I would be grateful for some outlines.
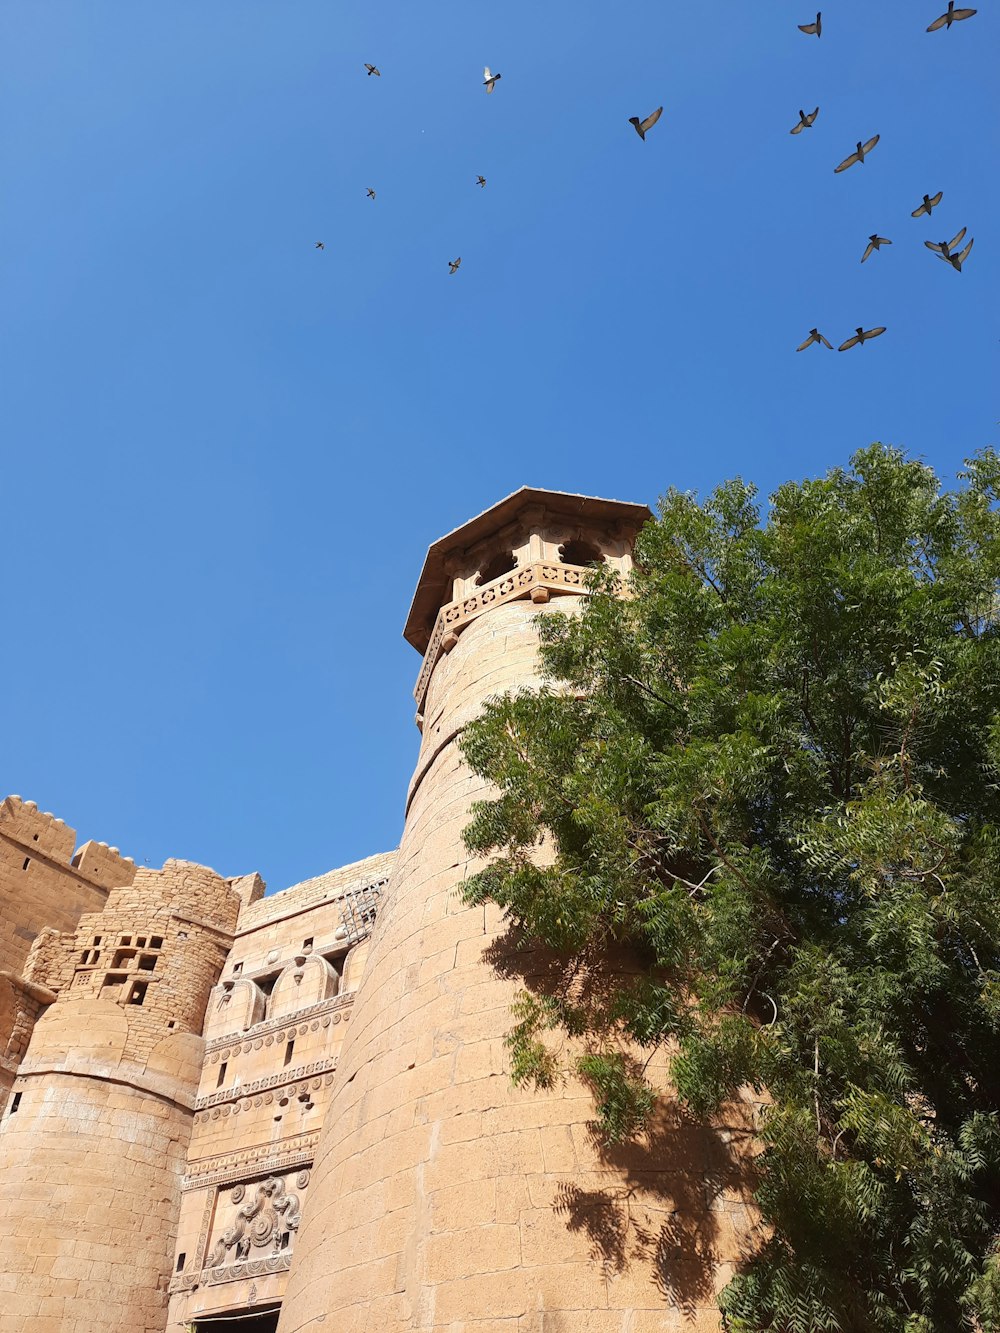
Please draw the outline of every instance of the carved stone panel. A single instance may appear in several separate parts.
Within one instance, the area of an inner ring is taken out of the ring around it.
[[[219,1197],[212,1243],[205,1261],[209,1282],[224,1281],[228,1276],[237,1277],[252,1272],[284,1267],[291,1250],[300,1219],[302,1194],[308,1186],[310,1173],[305,1168],[282,1175],[274,1175],[245,1184],[239,1184]]]

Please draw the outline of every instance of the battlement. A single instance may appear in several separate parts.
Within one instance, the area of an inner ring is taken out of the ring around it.
[[[14,843],[32,856],[40,856],[76,872],[78,877],[99,888],[108,889],[132,883],[136,868],[132,857],[122,856],[119,849],[102,842],[88,841],[75,851],[76,831],[59,818],[48,812],[41,812],[34,801],[25,801],[18,795],[9,795],[0,804],[0,835]]]

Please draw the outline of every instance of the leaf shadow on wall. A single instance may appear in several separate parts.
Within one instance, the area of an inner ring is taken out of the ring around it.
[[[646,1284],[668,1305],[693,1320],[700,1309],[715,1308],[717,1294],[761,1238],[753,1204],[754,1106],[748,1102],[728,1107],[710,1120],[698,1120],[666,1095],[659,1097],[641,1133],[626,1142],[607,1144],[598,1121],[587,1125],[591,1163],[580,1170],[590,1178],[584,1185],[563,1171],[552,1205],[570,1232],[586,1236],[592,1261],[604,1272],[611,1304],[621,1305],[615,1291],[640,1306]],[[570,986],[574,1003],[583,1005],[592,1013],[606,1012],[612,988],[620,988],[623,974],[640,974],[636,960],[620,953],[569,977],[565,960],[538,945],[513,925],[483,951],[483,959],[500,979],[519,981],[534,996],[565,995]],[[644,1064],[634,1054],[625,1056],[630,1073],[641,1074]],[[607,1173],[608,1184],[589,1188],[594,1172]]]

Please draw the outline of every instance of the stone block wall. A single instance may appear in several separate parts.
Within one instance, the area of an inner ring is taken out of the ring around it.
[[[213,870],[169,860],[161,871],[140,870],[130,885],[111,891],[103,911],[83,915],[73,936],[48,933],[36,947],[32,969],[53,987],[32,983],[46,1007],[36,1022],[0,1126],[0,1293],[1,1333],[163,1333],[184,1172],[204,1054],[203,1023],[206,1003],[227,958],[241,902],[236,892]]]
[[[35,803],[12,795],[0,801],[0,1116],[5,1105],[34,1022],[43,1006],[41,995],[24,986],[20,979],[40,931],[74,931],[82,913],[100,910],[113,886],[130,884],[137,870],[131,859],[102,843],[88,842],[75,852],[76,834],[63,820],[39,811]]]
[[[313,1154],[330,1098],[342,1042],[350,1024],[367,949],[373,906],[392,866],[394,854],[374,856],[244,906],[221,980],[210,996],[204,1027],[206,1046],[181,1197],[168,1326],[182,1326],[194,1320],[266,1307],[282,1299],[295,1252],[300,1215],[307,1209]]]

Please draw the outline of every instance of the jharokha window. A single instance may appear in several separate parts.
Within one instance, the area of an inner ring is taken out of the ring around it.
[[[503,551],[492,556],[480,571],[476,579],[476,586],[482,586],[491,582],[516,568],[517,561],[513,551]]]
[[[604,557],[600,550],[595,544],[582,539],[572,539],[559,546],[560,561],[565,564],[581,566],[604,563]]]

